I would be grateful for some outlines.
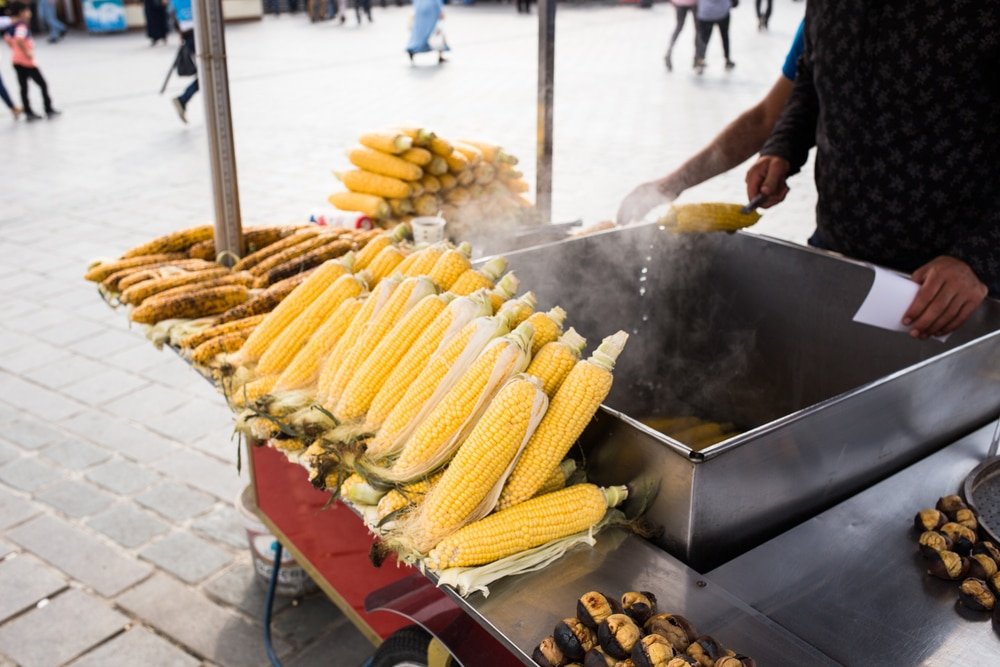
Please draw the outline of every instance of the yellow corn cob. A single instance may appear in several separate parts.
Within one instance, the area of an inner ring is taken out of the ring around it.
[[[371,284],[373,288],[382,280],[397,271],[399,266],[406,260],[401,250],[394,246],[389,246],[382,249],[378,254],[371,262],[366,269],[371,277]]]
[[[212,237],[214,233],[214,227],[210,225],[202,225],[177,231],[157,238],[129,249],[120,258],[127,259],[140,256],[168,253],[175,253],[185,251],[191,246]]]
[[[543,384],[543,390],[548,397],[553,397],[569,373],[575,366],[586,344],[586,340],[571,327],[559,340],[548,343],[533,358],[526,372],[530,375],[538,378]]]
[[[532,342],[532,356],[536,355],[543,346],[558,339],[562,334],[562,327],[565,321],[566,313],[562,308],[556,306],[546,312],[535,312],[525,320],[531,324],[536,332]]]
[[[447,175],[448,169],[448,163],[443,157],[435,155],[425,169],[426,169],[427,173],[440,177]]]
[[[477,317],[488,316],[491,312],[487,301],[483,297],[475,298],[454,299],[444,309],[419,335],[411,345],[406,346],[403,355],[394,365],[368,409],[365,422],[365,431],[374,433],[383,423],[390,412],[417,378],[434,352],[452,336],[460,331],[470,322]]]
[[[470,258],[472,250],[471,244],[463,243],[456,248],[445,251],[437,260],[427,275],[436,284],[444,291],[449,290],[456,280],[467,270],[471,268]]]
[[[515,179],[513,180],[506,181],[506,186],[511,192],[519,194],[527,192],[529,189],[528,183],[521,179]]]
[[[373,132],[364,134],[359,137],[359,143],[374,150],[392,154],[399,154],[411,148],[413,144],[412,138],[403,133],[393,132]]]
[[[608,507],[614,507],[626,498],[626,487],[611,487],[604,489],[591,484],[578,484],[555,492],[533,498],[468,525],[441,541],[430,553],[426,562],[434,571],[455,567],[467,567],[486,564],[589,529],[601,521]]]
[[[233,271],[249,270],[261,262],[322,233],[322,228],[314,225],[296,231],[280,240],[242,258],[233,267]]]
[[[474,170],[470,168],[466,168],[456,173],[456,178],[459,185],[460,186],[466,187],[466,191],[470,198],[475,196],[472,188],[468,188],[468,186],[473,186],[476,178]]]
[[[458,183],[457,177],[449,173],[443,173],[441,174],[436,174],[441,184],[443,191],[448,191],[457,187]]]
[[[454,143],[454,150],[466,158],[468,165],[474,167],[483,162],[484,156],[482,152],[476,147],[467,143],[459,141]]]
[[[577,362],[552,399],[546,415],[522,453],[501,495],[499,505],[500,509],[515,505],[533,496],[576,441],[610,390],[614,364],[628,337],[621,331],[604,339],[590,359]]]
[[[353,321],[362,304],[358,298],[349,298],[340,304],[319,328],[310,337],[308,341],[299,351],[280,375],[275,386],[275,391],[287,391],[306,388],[313,385],[317,382],[323,361]]]
[[[457,176],[457,174],[469,168],[470,164],[468,158],[460,152],[455,151],[450,154],[445,156],[444,157],[448,165],[449,171]]]
[[[323,362],[317,387],[317,402],[324,405],[328,403],[328,398],[341,367],[347,362],[356,344],[366,332],[368,325],[380,312],[402,281],[395,276],[383,280],[372,290],[348,328]]]
[[[422,179],[419,181],[414,181],[408,182],[409,194],[410,198],[415,198],[420,196],[424,194],[425,190],[422,184]]]
[[[526,321],[534,311],[537,301],[533,292],[530,291],[517,298],[507,301],[499,308],[498,313],[507,316],[512,326],[516,326],[522,322]]]
[[[360,271],[368,267],[378,254],[386,247],[400,243],[409,233],[408,225],[402,224],[396,226],[393,230],[382,233],[367,242],[361,250],[355,255],[354,266],[354,271]]]
[[[379,501],[377,508],[377,517],[380,522],[393,513],[408,507],[419,505],[433,486],[439,481],[443,473],[439,472],[431,476],[390,491]]]
[[[335,281],[298,315],[294,318],[290,324],[277,335],[260,358],[255,371],[258,375],[275,374],[282,372],[306,343],[310,337],[345,300],[360,296],[365,288],[364,280],[350,273],[342,276]]]
[[[426,147],[437,134],[424,128],[408,126],[397,128],[393,128],[412,139],[415,146]]]
[[[161,292],[180,286],[210,280],[228,274],[229,270],[223,267],[199,271],[184,272],[166,277],[147,280],[131,286],[121,293],[119,299],[124,303],[138,305],[148,298]]]
[[[187,336],[180,341],[180,347],[183,349],[193,349],[210,339],[230,333],[240,332],[246,330],[248,336],[250,331],[265,318],[265,314],[261,314],[208,327],[197,333]]]
[[[507,260],[502,257],[497,257],[485,263],[478,269],[469,268],[460,275],[450,287],[449,291],[456,295],[463,296],[470,294],[480,289],[490,290],[494,288],[495,283],[503,273],[507,265]]]
[[[376,396],[395,367],[418,338],[445,308],[451,299],[451,295],[437,295],[431,294],[426,296],[403,315],[368,354],[349,380],[333,412],[339,422],[348,422],[358,420],[366,414]]]
[[[441,181],[434,175],[427,173],[422,177],[420,182],[424,189],[426,194],[435,194],[441,190]]]
[[[426,216],[435,215],[438,211],[439,207],[439,203],[438,199],[435,195],[428,192],[416,198],[413,203],[415,212],[419,215]]]
[[[448,141],[440,137],[436,136],[430,140],[428,147],[434,154],[445,158],[453,153],[454,149],[452,144]]]
[[[496,169],[492,164],[485,162],[477,164],[474,170],[475,184],[482,186],[492,183],[496,176]]]
[[[408,199],[390,199],[388,202],[392,216],[399,219],[412,214],[414,211],[414,204]]]
[[[376,505],[385,494],[385,491],[379,491],[366,482],[361,476],[356,473],[351,473],[342,483],[340,487],[340,496],[347,500],[357,504],[366,505]]]
[[[446,251],[447,247],[441,243],[423,248],[414,252],[409,255],[396,267],[396,271],[408,277],[427,275],[441,256]]]
[[[350,251],[355,247],[355,243],[346,238],[335,238],[320,245],[307,252],[296,256],[270,269],[255,280],[254,286],[262,288],[270,285],[315,267],[331,259],[341,258],[340,262],[349,271],[353,269],[353,255]]]
[[[535,495],[536,497],[557,491],[565,487],[570,477],[576,470],[576,462],[572,459],[564,459],[556,469],[549,476]]]
[[[377,505],[377,517],[379,521],[383,521],[390,515],[412,505],[411,501],[399,490],[393,489],[380,499]]]
[[[143,324],[152,324],[167,319],[191,319],[221,313],[247,300],[248,294],[246,287],[239,285],[230,285],[203,290],[197,293],[183,294],[141,305],[133,310],[129,317],[132,321]]]
[[[433,157],[433,153],[423,148],[413,147],[401,153],[400,157],[405,160],[421,167],[428,165],[431,161]]]
[[[369,388],[356,385],[354,394],[347,399],[343,410],[338,414],[339,402],[348,387],[368,358],[399,320],[425,297],[436,293],[435,285],[426,278],[420,277],[406,279],[387,297],[385,305],[370,319],[358,340],[339,369],[331,384],[327,389],[325,406],[333,412],[338,421],[352,421],[363,416],[370,399],[361,398],[365,406],[359,411],[358,393],[365,394]],[[375,373],[360,378],[359,382],[372,381]],[[376,359],[375,363],[387,363],[388,360]]]
[[[269,440],[269,445],[281,451],[290,452],[295,452],[303,450],[307,447],[307,444],[302,440],[298,438],[274,437]]]
[[[340,241],[337,237],[327,233],[321,233],[303,239],[298,243],[264,259],[247,270],[257,277],[265,276],[273,269],[286,263],[291,260],[299,258],[313,250],[333,241]]]
[[[449,203],[457,207],[461,207],[470,203],[471,199],[471,195],[467,189],[463,187],[456,187],[446,192],[444,199]]]
[[[352,164],[360,168],[374,173],[407,181],[419,180],[423,173],[422,168],[399,157],[364,147],[362,148],[355,148],[348,151],[348,157]]]
[[[209,364],[217,355],[232,352],[238,349],[245,340],[248,334],[243,331],[237,330],[208,339],[198,345],[193,351],[191,355],[191,361],[196,364],[204,366]]]
[[[339,210],[358,212],[376,219],[384,219],[390,217],[391,209],[385,199],[374,195],[358,193],[348,191],[333,193],[328,197],[328,201]]]
[[[398,452],[411,432],[435,406],[444,394],[457,382],[459,373],[463,370],[460,360],[478,355],[492,338],[506,333],[506,321],[499,317],[482,317],[469,322],[458,332],[442,342],[440,349],[429,358],[412,383],[406,387],[403,394],[388,413],[375,436],[369,443],[367,453],[369,459],[377,460]]]
[[[537,381],[529,376],[518,375],[506,383],[493,398],[449,463],[439,483],[429,492],[417,513],[402,529],[407,543],[417,552],[425,553],[442,539],[468,523],[482,518],[493,508],[511,465],[542,417],[548,402]]]
[[[385,198],[403,198],[409,196],[410,190],[406,182],[396,178],[385,176],[362,170],[353,170],[337,174],[342,183],[352,192],[367,194]]]
[[[483,155],[484,159],[493,163],[502,163],[516,165],[518,161],[516,157],[506,153],[502,148],[497,145],[475,140],[463,139],[463,143],[473,146],[479,149]]]
[[[214,324],[220,324],[249,317],[254,315],[270,313],[282,300],[311,275],[314,271],[302,273],[274,284],[242,304],[224,312],[214,320]]]
[[[219,267],[219,265],[209,261],[194,259],[180,259],[153,263],[135,267],[118,270],[111,274],[101,281],[101,287],[111,292],[120,292],[129,287],[143,281],[177,274],[183,271],[202,270]],[[170,255],[158,255],[162,257]],[[127,262],[133,260],[122,260]]]
[[[280,333],[336,280],[343,276],[344,266],[332,260],[320,266],[305,280],[282,300],[255,329],[238,353],[234,363],[241,365],[256,362]]]
[[[129,259],[101,262],[89,267],[84,277],[87,281],[102,282],[116,272],[147,266],[160,264],[174,260],[182,260],[185,256],[180,253],[161,253],[161,254],[137,256]]]
[[[277,380],[277,376],[273,375],[268,375],[256,379],[243,385],[239,390],[234,393],[231,400],[235,406],[244,406],[252,404],[253,402],[271,392]]]
[[[740,204],[712,203],[673,204],[659,224],[678,232],[695,232],[732,231],[753,225],[762,217],[756,210],[746,214],[742,213]]]
[[[526,322],[506,336],[490,343],[418,426],[414,430],[387,476],[398,481],[408,481],[437,469],[447,461],[486,408],[491,398],[506,380],[525,369],[533,330]]]
[[[499,280],[494,288],[488,292],[493,312],[498,312],[506,302],[512,298],[519,288],[519,280],[513,272],[508,272]]]

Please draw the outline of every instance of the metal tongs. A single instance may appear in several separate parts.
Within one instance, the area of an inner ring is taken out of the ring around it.
[[[767,199],[767,195],[763,193],[760,193],[748,202],[748,204],[740,209],[740,214],[747,215],[751,213],[757,208]]]

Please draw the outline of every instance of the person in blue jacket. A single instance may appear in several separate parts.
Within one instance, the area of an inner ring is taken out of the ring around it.
[[[406,48],[406,50],[412,63],[415,54],[438,50],[438,63],[445,63],[444,52],[450,50],[446,42],[442,37],[440,45],[433,47],[429,43],[437,28],[438,21],[444,18],[443,7],[441,0],[413,0],[414,15],[410,40]]]

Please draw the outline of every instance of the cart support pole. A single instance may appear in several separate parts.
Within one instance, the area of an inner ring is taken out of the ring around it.
[[[194,0],[193,5],[197,46],[200,64],[199,70],[200,86],[203,96],[208,137],[215,216],[215,243],[216,253],[222,263],[231,266],[242,253],[242,231],[231,116],[231,109],[221,0]]]
[[[542,221],[551,222],[552,206],[553,114],[554,92],[555,19],[556,7],[556,0],[539,0],[538,5],[539,24],[538,61],[537,131],[536,142],[536,208]]]

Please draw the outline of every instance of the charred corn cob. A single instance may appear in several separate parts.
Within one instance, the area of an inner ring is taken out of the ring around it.
[[[553,397],[569,373],[579,360],[581,354],[586,345],[586,340],[571,327],[562,337],[543,346],[528,366],[527,373],[539,379],[543,385],[543,390],[548,397]]]
[[[143,301],[145,303],[151,300],[155,300],[172,297],[182,294],[189,294],[198,292],[202,290],[229,285],[242,285],[248,288],[252,286],[253,281],[253,277],[246,272],[231,273],[230,272],[215,278],[193,282],[159,292]]]
[[[223,268],[218,263],[197,259],[182,259],[163,263],[163,264],[124,270],[113,274],[101,284],[107,287],[116,287],[118,291],[123,291],[139,283],[144,281],[175,276],[195,271]],[[112,281],[117,276],[117,283],[112,286]]]
[[[131,271],[160,266],[172,261],[183,260],[186,256],[180,253],[161,253],[161,254],[137,256],[129,259],[101,262],[90,266],[84,276],[86,280],[94,282],[103,282],[115,274]]]
[[[424,172],[420,167],[397,156],[388,154],[365,147],[360,147],[348,150],[348,157],[351,163],[360,168],[373,173],[391,177],[406,181],[419,180]]]
[[[310,337],[308,341],[299,351],[281,374],[275,386],[275,391],[287,391],[305,388],[313,385],[317,382],[323,360],[333,348],[350,325],[360,309],[362,302],[356,298],[349,298],[340,304],[326,320]]]
[[[262,260],[247,270],[256,277],[266,276],[271,270],[288,262],[303,256],[314,249],[321,247],[332,241],[339,243],[340,240],[323,233],[305,239],[286,249]]]
[[[223,312],[247,300],[248,292],[244,286],[233,285],[207,289],[193,294],[184,294],[142,305],[133,310],[130,317],[134,322],[145,324],[153,324],[165,319],[183,318],[188,319],[212,315]]]
[[[460,275],[450,287],[448,291],[460,296],[468,295],[480,289],[493,289],[495,283],[503,273],[507,265],[507,260],[502,257],[497,257],[485,263],[480,269],[469,268]]]
[[[276,283],[247,301],[223,313],[215,320],[215,324],[220,324],[249,317],[254,315],[267,314],[277,306],[284,298],[309,277],[310,273],[303,273]]]
[[[405,152],[413,146],[413,139],[404,133],[388,131],[389,132],[374,132],[362,134],[359,138],[359,143],[374,150],[392,154],[397,154]]]
[[[202,225],[177,231],[157,238],[129,249],[122,255],[122,259],[127,259],[139,256],[167,253],[176,253],[185,251],[194,244],[213,237],[214,229],[212,225]]]
[[[611,487],[604,489],[591,484],[578,484],[555,492],[533,498],[468,525],[441,541],[428,555],[427,565],[435,570],[482,565],[589,529],[601,521],[609,507],[614,507],[625,499],[627,492],[626,487]]]
[[[198,332],[185,337],[180,342],[181,349],[193,349],[205,342],[211,339],[231,333],[246,331],[248,336],[250,330],[262,321],[265,316],[264,313],[239,320],[236,320],[222,324],[210,326]]]
[[[191,355],[191,361],[196,364],[206,366],[219,355],[236,351],[244,342],[248,334],[243,330],[237,330],[207,339],[195,347]]]
[[[214,239],[207,239],[191,246],[187,252],[187,257],[209,261],[214,260],[216,255],[215,250]]]
[[[543,346],[558,339],[562,334],[562,327],[565,321],[566,313],[562,308],[557,306],[545,312],[535,312],[525,320],[531,324],[536,332],[532,342],[532,356],[536,355]]]
[[[310,226],[299,230],[240,259],[233,267],[234,271],[248,270],[256,266],[261,262],[294,246],[320,234],[324,231],[319,226]]]
[[[146,299],[154,295],[176,287],[209,280],[229,274],[229,270],[222,267],[199,271],[185,272],[170,276],[143,281],[124,290],[119,297],[122,302],[134,305],[139,305]]]
[[[405,181],[395,178],[362,170],[352,170],[337,174],[341,181],[350,191],[372,195],[385,198],[404,198],[410,196],[410,188]]]
[[[271,269],[264,274],[259,276],[255,282],[255,287],[263,288],[317,266],[329,260],[344,256],[346,261],[342,262],[347,270],[353,270],[353,257],[346,255],[354,248],[354,243],[349,240],[338,238],[327,242],[303,254],[297,256]]]
[[[660,224],[678,232],[691,232],[734,231],[755,224],[761,217],[757,210],[746,214],[741,212],[741,206],[737,204],[713,203],[673,204]]]
[[[518,504],[533,496],[576,441],[610,390],[614,365],[629,336],[621,331],[606,338],[590,358],[575,365],[554,395],[546,415],[522,453],[500,497],[499,507],[503,508]]]
[[[456,280],[467,270],[471,268],[470,256],[472,251],[471,244],[463,243],[456,248],[445,251],[437,260],[427,275],[443,291],[449,290]]]

